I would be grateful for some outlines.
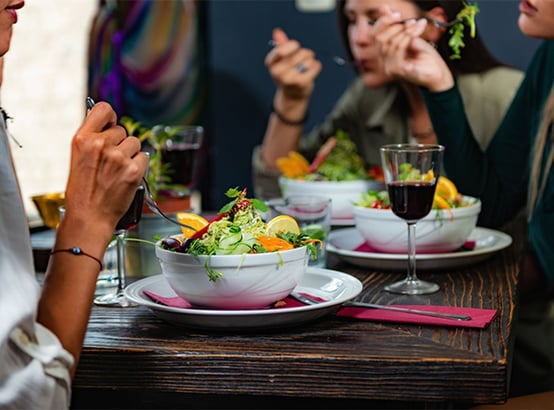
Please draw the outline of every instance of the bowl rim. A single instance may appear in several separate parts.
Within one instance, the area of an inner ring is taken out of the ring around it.
[[[439,219],[449,219],[453,213],[454,219],[466,216],[472,216],[480,213],[482,204],[480,199],[472,196],[463,195],[463,198],[472,202],[472,206],[467,206],[449,209],[432,209],[429,214],[420,220],[420,221],[432,219],[434,220]],[[352,204],[355,218],[373,217],[379,214],[379,219],[384,220],[396,220],[404,222],[394,214],[391,209],[385,209],[371,208]]]
[[[291,178],[280,175],[279,180],[280,183],[293,184],[309,184],[332,185],[366,185],[370,184],[381,183],[384,185],[383,181],[372,179],[360,179],[340,181],[322,181],[306,180],[295,178]]]
[[[221,255],[217,254],[211,255],[194,255],[187,253],[175,252],[161,247],[162,238],[156,242],[155,251],[156,255],[160,261],[163,256],[165,263],[185,263],[194,262],[203,264],[209,259],[210,266],[236,266],[240,264],[247,267],[249,263],[261,264],[264,259],[268,259],[267,263],[275,263],[275,257],[279,261],[285,262],[300,259],[299,253],[308,254],[306,245],[292,249],[261,253],[251,253],[241,254]],[[182,237],[184,234],[174,234],[166,237]]]

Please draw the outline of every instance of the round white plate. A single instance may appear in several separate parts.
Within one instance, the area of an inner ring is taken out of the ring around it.
[[[512,243],[512,239],[509,235],[502,232],[490,229],[477,227],[473,230],[468,239],[476,241],[476,247],[472,250],[462,250],[448,253],[426,254],[416,254],[417,268],[427,270],[453,268],[465,266],[483,261],[494,253],[507,247]],[[407,254],[393,254],[357,251],[353,250],[365,242],[363,238],[356,228],[346,228],[332,231],[329,236],[327,251],[336,255],[343,260],[354,265],[373,269],[394,270],[406,270]]]
[[[138,304],[149,308],[162,319],[174,324],[200,328],[233,330],[240,329],[263,328],[300,324],[320,317],[335,311],[339,308],[341,304],[357,296],[362,291],[362,284],[357,278],[345,273],[328,269],[308,268],[302,280],[295,290],[319,297],[327,301],[319,304],[285,308],[246,310],[227,310],[189,309],[170,307],[156,303],[149,297],[145,295],[143,291],[149,291],[161,296],[168,297],[175,297],[176,295],[162,274],[139,280],[127,286],[124,293],[128,298]]]

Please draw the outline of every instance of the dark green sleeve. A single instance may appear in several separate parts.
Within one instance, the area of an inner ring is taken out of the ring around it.
[[[439,142],[446,147],[444,163],[447,175],[454,181],[461,193],[481,198],[482,208],[478,223],[482,226],[497,227],[514,217],[526,202],[529,173],[529,164],[530,152],[539,124],[542,107],[552,84],[552,73],[544,74],[544,69],[552,64],[553,42],[545,42],[537,51],[527,71],[526,75],[507,112],[485,153],[481,152],[467,121],[462,101],[457,86],[444,92],[434,93],[424,90],[424,95]]]

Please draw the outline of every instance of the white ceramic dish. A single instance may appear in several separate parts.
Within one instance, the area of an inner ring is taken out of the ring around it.
[[[429,214],[417,222],[415,232],[417,253],[437,253],[452,252],[461,247],[475,227],[481,208],[481,202],[476,198],[465,196],[463,200],[474,205],[455,208],[448,210],[431,210]],[[403,254],[407,252],[407,223],[398,217],[389,209],[376,209],[358,206],[353,206],[355,224],[362,237],[378,252]]]
[[[280,177],[279,182],[283,198],[294,195],[317,195],[332,198],[332,210],[331,215],[332,223],[337,224],[332,221],[351,220],[354,218],[352,207],[352,203],[360,198],[361,194],[370,190],[379,190],[384,189],[384,182],[373,180],[360,180],[336,182],[332,181],[306,181]]]
[[[176,295],[162,274],[145,278],[128,285],[125,291],[126,296],[133,301],[152,310],[157,316],[166,321],[173,324],[198,328],[230,330],[261,328],[277,328],[283,326],[296,325],[319,318],[337,310],[341,304],[356,297],[362,291],[362,283],[354,277],[345,273],[327,269],[309,268],[295,290],[317,296],[328,301],[318,304],[287,308],[247,310],[234,310],[188,309],[169,307],[157,303],[143,293],[149,291],[161,296],[172,297]]]
[[[433,270],[463,267],[483,261],[497,252],[511,245],[512,239],[509,235],[499,231],[478,227],[473,230],[468,239],[476,241],[476,247],[472,250],[467,250],[435,254],[416,254],[416,265],[418,270]],[[357,266],[373,269],[392,270],[405,270],[407,265],[407,254],[392,254],[372,252],[355,251],[356,248],[363,244],[364,240],[356,228],[345,228],[332,231],[329,237],[327,251],[332,254],[336,254],[340,259]]]
[[[159,260],[162,272],[176,293],[194,305],[223,309],[253,309],[266,306],[273,302],[285,297],[297,286],[308,265],[309,256],[306,247],[302,247],[278,252],[251,254],[196,256],[185,253],[178,253],[156,246],[155,253]],[[207,263],[213,271],[223,275],[214,281],[210,281],[205,267]]]

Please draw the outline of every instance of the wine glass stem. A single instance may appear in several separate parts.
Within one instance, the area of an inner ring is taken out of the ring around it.
[[[417,280],[416,271],[416,243],[415,232],[416,222],[407,222],[408,230],[408,267],[407,282],[413,282]]]
[[[126,285],[126,269],[125,265],[126,253],[126,246],[125,241],[127,234],[127,230],[123,230],[116,233],[117,255],[117,271],[118,279],[117,290],[117,294],[122,294]]]

